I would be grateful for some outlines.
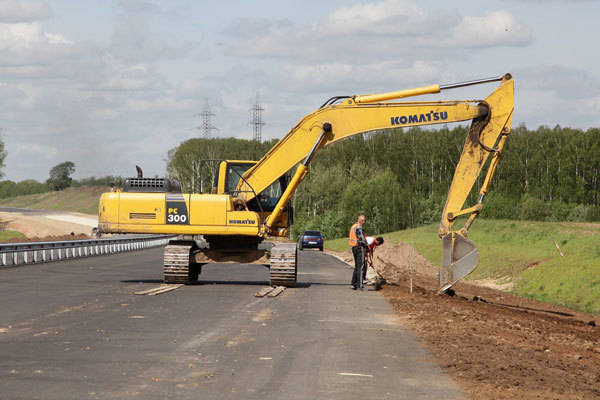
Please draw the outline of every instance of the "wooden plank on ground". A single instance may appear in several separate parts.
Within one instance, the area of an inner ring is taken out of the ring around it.
[[[268,293],[268,297],[275,297],[279,295],[281,293],[286,289],[284,286],[278,286],[273,290]]]
[[[264,287],[254,294],[255,297],[263,297],[273,291],[276,288],[268,286],[270,287]]]
[[[182,286],[181,284],[175,284],[177,285],[169,284],[164,284],[157,287],[155,287],[148,289],[142,291],[134,292],[134,294],[139,295],[154,295],[163,293],[171,291],[176,289]]]

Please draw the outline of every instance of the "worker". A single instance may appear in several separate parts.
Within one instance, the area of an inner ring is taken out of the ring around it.
[[[383,244],[385,239],[382,237],[378,237],[366,236],[366,240],[368,245],[367,251],[365,257],[365,267],[363,270],[363,282],[368,282],[372,280],[367,280],[367,270],[371,267],[374,271],[373,260],[373,255],[375,248]],[[370,276],[374,275],[375,272],[369,274]]]
[[[361,214],[358,218],[356,223],[351,226],[349,233],[349,244],[352,248],[355,265],[351,283],[352,289],[355,290],[363,287],[363,269],[366,267],[365,262],[365,257],[368,246],[363,230],[363,226],[366,221],[366,217]]]

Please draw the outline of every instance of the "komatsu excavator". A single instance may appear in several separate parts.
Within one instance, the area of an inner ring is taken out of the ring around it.
[[[303,118],[258,161],[224,160],[219,163],[211,194],[182,194],[176,181],[159,178],[128,178],[121,191],[104,193],[99,202],[99,231],[103,233],[146,233],[179,235],[166,246],[164,254],[164,281],[168,283],[190,283],[196,281],[203,265],[212,262],[233,262],[263,264],[270,269],[271,285],[295,286],[297,277],[297,245],[284,239],[289,235],[292,211],[288,201],[305,177],[312,159],[321,148],[352,136],[371,131],[465,121],[472,121],[454,175],[443,211],[438,234],[442,240],[442,264],[439,275],[440,292],[444,291],[476,268],[479,258],[475,244],[467,238],[468,229],[480,212],[511,127],[514,99],[514,83],[510,73],[501,76],[447,85],[434,85],[379,94],[333,97],[312,113]],[[490,83],[500,82],[493,92],[483,100],[399,102],[393,100],[435,93],[455,88]],[[488,159],[487,167],[476,204],[463,208],[465,201]],[[458,216],[469,216],[459,230],[451,230]],[[289,183],[285,176],[295,168]]]

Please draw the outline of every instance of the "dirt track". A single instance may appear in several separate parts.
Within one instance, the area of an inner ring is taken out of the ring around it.
[[[383,247],[375,251],[375,265],[391,284],[384,287],[383,294],[392,304],[403,322],[417,332],[445,370],[460,384],[465,392],[475,399],[577,399],[600,398],[600,327],[596,327],[597,317],[544,303],[528,300],[492,289],[462,282],[454,286],[456,293],[454,297],[437,295],[437,269],[407,244],[401,243],[395,246]],[[414,268],[413,293],[409,293],[408,266],[410,259]]]

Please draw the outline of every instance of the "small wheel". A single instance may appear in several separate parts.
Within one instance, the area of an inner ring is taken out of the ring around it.
[[[321,247],[320,246],[319,251],[323,251],[323,247]]]

